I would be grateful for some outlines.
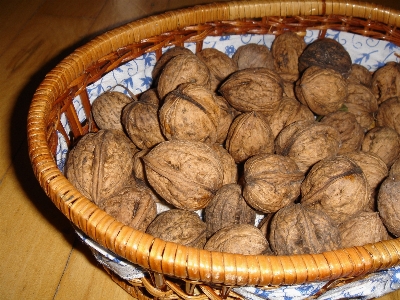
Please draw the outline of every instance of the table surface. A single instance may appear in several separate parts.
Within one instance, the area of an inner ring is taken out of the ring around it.
[[[0,260],[0,299],[121,299],[133,299],[124,290],[117,286],[93,258],[90,252],[76,237],[69,222],[55,207],[42,190],[33,174],[29,159],[26,138],[26,118],[33,93],[44,77],[58,62],[79,46],[107,30],[140,18],[164,11],[212,1],[206,0],[170,0],[166,1],[146,0],[57,0],[20,0],[8,1],[0,0],[0,86],[2,106],[0,112]],[[400,2],[396,0],[380,0],[380,4],[400,9]],[[385,300],[400,299],[400,291],[381,297]]]

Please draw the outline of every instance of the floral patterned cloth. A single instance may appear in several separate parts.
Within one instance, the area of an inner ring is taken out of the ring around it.
[[[96,82],[87,87],[90,101],[94,100],[99,95],[105,91],[112,89],[126,93],[126,90],[115,85],[123,85],[136,95],[150,88],[152,83],[151,73],[156,61],[155,53],[148,53],[119,67],[104,76]],[[386,41],[378,40],[351,33],[328,30],[326,37],[335,39],[341,43],[349,53],[353,62],[364,66],[373,71],[391,61],[399,61],[400,47]],[[400,288],[400,266],[374,273],[363,279],[334,288],[324,293],[316,299],[324,300],[333,299],[371,299],[396,290]],[[278,287],[274,289],[265,289],[254,287],[245,287],[235,288],[235,292],[248,299],[305,299],[313,295],[326,285],[326,281],[313,283]],[[82,232],[76,228],[78,236],[89,246],[97,260],[122,278],[128,279],[144,277],[145,271],[138,266],[134,265],[97,244]],[[239,46],[250,43],[263,44],[270,48],[275,35],[265,35],[247,34],[216,37],[207,37],[203,43],[203,48],[216,48],[231,57]],[[59,134],[59,142],[57,150],[56,161],[59,169],[63,171],[68,150],[63,136]],[[86,117],[79,97],[76,97],[73,102],[80,121],[84,121]],[[319,31],[307,31],[305,38],[307,44],[318,38]],[[68,122],[65,115],[61,115],[61,120],[66,132],[70,131]],[[187,43],[185,46],[195,52],[195,43]]]

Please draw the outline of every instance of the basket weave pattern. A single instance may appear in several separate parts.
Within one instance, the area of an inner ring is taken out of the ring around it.
[[[124,225],[111,217],[78,192],[63,175],[56,165],[54,157],[58,142],[57,131],[63,135],[70,148],[76,139],[88,132],[97,130],[91,116],[91,107],[86,87],[120,65],[149,52],[155,52],[157,60],[161,55],[163,47],[191,42],[196,42],[196,51],[201,51],[205,37],[238,34],[279,34],[289,29],[303,35],[307,29],[318,29],[322,38],[328,29],[340,30],[389,41],[400,46],[400,12],[379,6],[355,1],[240,1],[205,5],[169,12],[130,23],[102,35],[75,51],[61,62],[48,74],[35,93],[28,116],[28,131],[29,153],[33,169],[40,184],[52,201],[72,223],[98,243],[135,264],[151,271],[152,277],[125,282],[110,272],[111,277],[131,294],[140,299],[148,297],[200,299],[236,296],[228,287],[249,285],[266,286],[287,285],[326,280],[340,280],[360,276],[397,265],[400,261],[400,238],[368,245],[316,254],[285,256],[247,256],[227,253],[211,252],[164,241]],[[87,119],[82,124],[72,103],[75,96],[80,96]],[[66,132],[60,121],[62,113],[67,117],[71,132]],[[180,278],[184,283],[184,289],[169,278]],[[203,293],[198,296],[191,296],[195,286]],[[222,286],[218,295],[215,290],[216,286]]]

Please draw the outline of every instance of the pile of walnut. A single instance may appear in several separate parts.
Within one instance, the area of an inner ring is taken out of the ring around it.
[[[153,69],[153,88],[141,94],[138,100],[119,92],[109,91],[99,96],[93,103],[92,115],[100,130],[83,136],[69,154],[66,167],[66,176],[81,193],[122,223],[167,241],[210,250],[246,254],[268,254],[285,255],[320,252],[361,245],[400,236],[400,64],[391,62],[371,74],[365,67],[353,64],[350,57],[341,44],[331,39],[320,39],[307,46],[302,38],[294,33],[288,32],[276,37],[270,49],[266,46],[250,44],[239,47],[232,58],[215,49],[204,49],[196,55],[184,47],[174,47],[163,54]],[[157,203],[165,203],[170,209],[157,214]],[[254,220],[261,215],[263,219],[257,225]]]

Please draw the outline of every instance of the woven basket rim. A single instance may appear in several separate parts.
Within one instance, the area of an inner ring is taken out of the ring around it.
[[[57,167],[48,145],[48,128],[52,126],[50,115],[52,104],[82,77],[86,70],[101,58],[127,45],[191,25],[221,20],[232,20],[270,16],[341,15],[351,17],[358,17],[387,24],[394,31],[400,24],[400,11],[379,5],[356,1],[305,1],[274,0],[270,1],[236,1],[207,4],[171,11],[132,22],[102,34],[76,50],[63,60],[47,75],[34,94],[28,115],[27,125],[29,154],[35,175],[45,192],[61,212],[81,230],[98,243],[135,264],[155,272],[176,277],[210,283],[236,286],[247,285],[275,285],[300,283],[321,280],[334,279],[346,276],[357,276],[393,266],[400,263],[400,238],[357,247],[342,249],[316,254],[294,255],[289,256],[245,255],[214,252],[184,246],[164,241],[129,227],[117,221],[100,209],[76,190]]]

